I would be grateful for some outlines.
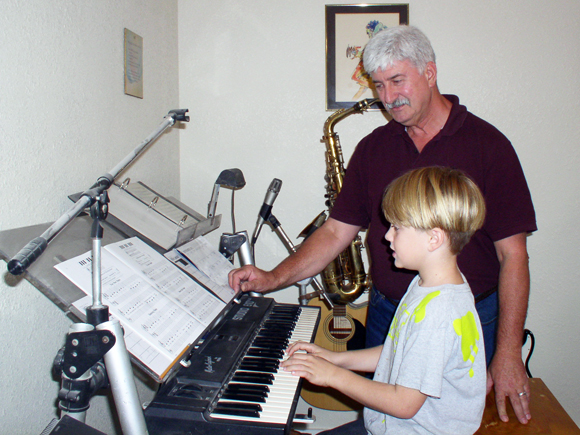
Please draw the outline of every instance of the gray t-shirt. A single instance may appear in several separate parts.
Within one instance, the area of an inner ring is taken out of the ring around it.
[[[417,390],[428,396],[422,407],[412,419],[399,419],[365,407],[364,414],[365,426],[371,435],[396,434],[444,434],[457,435],[472,434],[479,428],[485,404],[486,388],[486,365],[482,331],[473,296],[468,284],[433,287],[420,287],[418,275],[412,282],[399,304],[388,333],[374,376],[375,381],[398,385]]]

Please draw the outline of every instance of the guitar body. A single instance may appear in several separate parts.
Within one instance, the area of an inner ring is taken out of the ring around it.
[[[326,349],[339,352],[349,350],[361,349],[365,347],[365,328],[367,312],[367,304],[356,305],[352,304],[342,305],[335,305],[334,309],[329,309],[325,302],[317,298],[309,301],[308,305],[321,307],[321,320],[315,338],[314,343]],[[362,409],[362,405],[343,394],[335,390],[314,385],[304,380],[301,393],[302,398],[309,404],[318,408],[337,411],[348,411]]]

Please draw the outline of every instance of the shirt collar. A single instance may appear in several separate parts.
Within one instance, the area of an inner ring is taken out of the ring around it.
[[[449,117],[438,136],[450,136],[456,133],[462,126],[467,116],[467,108],[459,103],[459,99],[456,95],[445,94],[444,97],[452,103],[452,106]],[[398,122],[392,120],[388,123],[393,127],[393,134],[406,134],[406,127]]]

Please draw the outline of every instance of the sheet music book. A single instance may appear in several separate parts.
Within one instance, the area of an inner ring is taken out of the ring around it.
[[[157,382],[163,382],[224,309],[226,303],[193,279],[169,260],[138,238],[134,237],[105,246],[101,250],[101,288],[103,304],[108,306],[111,316],[118,319],[124,328],[126,347],[133,357]],[[85,319],[86,308],[92,304],[92,251],[54,266],[67,278],[88,295],[72,304],[71,309],[81,319]],[[210,282],[210,278],[206,276],[206,280],[212,287],[219,288],[218,284]],[[225,289],[221,290],[223,299],[227,300]]]

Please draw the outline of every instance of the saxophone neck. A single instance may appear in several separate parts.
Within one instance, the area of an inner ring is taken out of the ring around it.
[[[345,109],[340,109],[338,110],[328,117],[324,124],[323,130],[325,137],[330,137],[334,135],[334,125],[343,119],[353,114],[357,113],[361,113],[361,114],[371,108],[372,105],[380,101],[377,97],[372,99],[365,99],[357,102],[349,108]]]

